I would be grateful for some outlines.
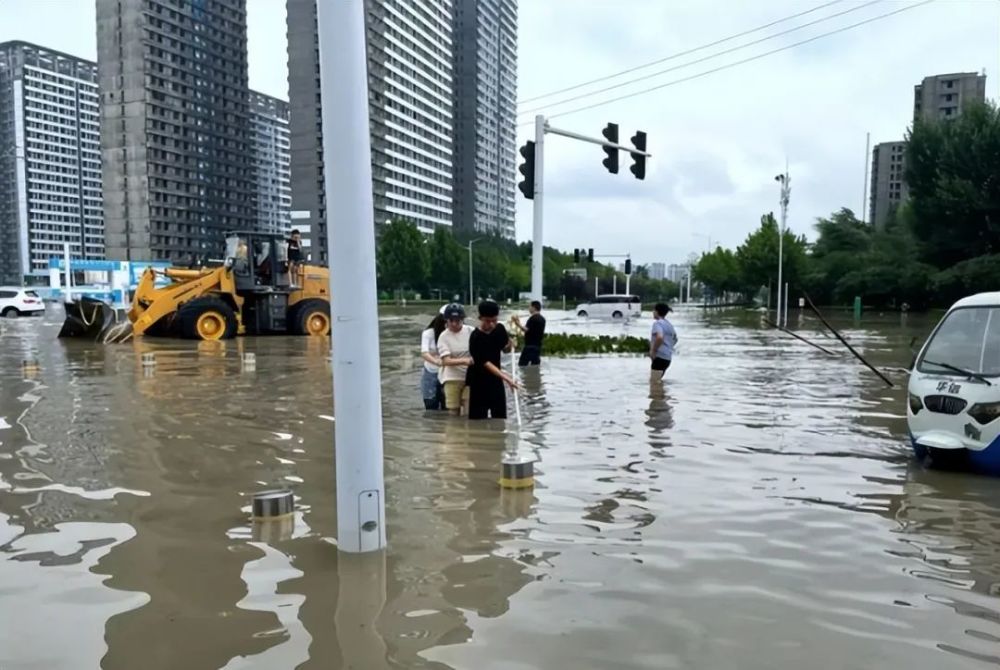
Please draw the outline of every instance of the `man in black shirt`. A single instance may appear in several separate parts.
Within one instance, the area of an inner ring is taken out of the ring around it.
[[[512,323],[524,334],[524,346],[519,359],[519,366],[539,365],[543,341],[545,334],[546,320],[541,314],[541,303],[536,300],[531,302],[529,309],[530,315],[525,325],[521,325],[519,318],[515,315]]]
[[[499,305],[490,299],[481,303],[478,308],[480,325],[470,336],[469,349],[473,364],[468,369],[466,383],[469,388],[469,405],[468,416],[470,420],[491,418],[507,418],[506,396],[504,383],[513,388],[517,385],[513,378],[501,369],[501,353],[510,350],[512,345],[508,334],[503,325],[498,323]]]

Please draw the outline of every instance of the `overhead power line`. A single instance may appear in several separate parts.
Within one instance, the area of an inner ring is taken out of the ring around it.
[[[923,1],[846,26],[788,45],[731,63],[645,89],[554,114],[548,116],[548,118],[555,118],[585,111],[623,100],[632,98],[685,82],[690,81],[754,61],[816,41],[820,39],[841,33],[935,2],[937,0],[923,0]],[[519,126],[531,125],[532,122],[520,123]]]
[[[772,40],[839,17],[847,14],[859,11],[880,3],[885,0],[870,0],[870,1],[843,11],[770,35],[693,60],[600,89],[581,94],[520,112],[519,115],[528,115],[548,108],[573,102],[636,83],[654,78],[664,74],[692,66]]]
[[[745,31],[690,49],[672,54],[662,58],[607,75],[544,94],[518,101],[518,105],[525,104],[571,91],[593,84],[598,83],[640,70],[655,65],[725,43],[815,12],[830,6],[838,4],[845,0],[833,0],[807,10],[781,18]]]

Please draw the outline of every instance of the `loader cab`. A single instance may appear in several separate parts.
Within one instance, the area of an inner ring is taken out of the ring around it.
[[[237,292],[285,292],[289,291],[288,262],[288,242],[279,236],[246,232],[228,232],[226,236],[226,266],[232,269]]]

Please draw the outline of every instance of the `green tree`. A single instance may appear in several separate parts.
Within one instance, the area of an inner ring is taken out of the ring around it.
[[[865,256],[871,252],[873,241],[873,228],[857,219],[851,209],[843,208],[827,218],[818,218],[815,226],[818,233],[817,241],[813,244],[803,279],[803,286],[817,304],[829,304],[842,298],[835,298],[835,290],[838,282],[844,276],[864,269],[866,261]]]
[[[426,239],[419,231],[414,224],[408,221],[398,219],[390,222],[382,228],[377,250],[377,262],[379,277],[385,288],[402,289],[423,286],[429,273],[429,263]]]
[[[761,217],[761,226],[749,235],[741,246],[737,248],[735,256],[740,269],[740,292],[746,295],[756,295],[762,286],[772,285],[772,290],[777,290],[777,271],[779,251],[779,238],[778,225],[772,213]],[[787,229],[783,237],[783,274],[782,281],[794,286],[799,286],[806,262],[806,241],[804,237],[795,235]]]
[[[467,264],[462,248],[455,239],[451,231],[443,227],[439,227],[435,231],[428,244],[429,270],[428,280],[430,287],[452,292],[461,289],[464,275],[466,271],[463,266]]]
[[[717,247],[714,251],[702,255],[693,268],[693,278],[702,283],[716,295],[720,295],[727,292],[739,292],[742,288],[740,266],[734,253],[730,250]]]
[[[1000,113],[996,106],[989,103],[968,105],[957,118],[939,121],[917,120],[908,136],[905,178],[909,188],[912,208],[912,228],[919,242],[923,260],[943,269],[978,256],[1000,253]]]

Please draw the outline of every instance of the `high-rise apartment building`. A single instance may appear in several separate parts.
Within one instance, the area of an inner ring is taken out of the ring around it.
[[[249,101],[251,146],[255,171],[257,223],[256,230],[286,235],[290,230],[291,195],[290,175],[289,107],[288,102],[250,90]]]
[[[62,255],[66,243],[75,258],[101,258],[104,246],[101,201],[101,180],[97,64],[25,42],[0,43],[0,285],[39,281],[48,276],[48,258]]]
[[[517,0],[453,0],[454,8],[453,53],[454,71],[454,226],[479,233],[496,233],[512,239],[515,235],[516,128],[517,46]]]
[[[182,260],[219,250],[226,230],[255,228],[257,221],[253,158],[251,148],[247,77],[247,29],[245,0],[97,0],[97,36],[99,82],[101,94],[101,136],[106,254],[112,259]]]
[[[954,73],[926,77],[914,87],[914,121],[945,121],[959,117],[968,104],[986,101],[986,76],[975,73]],[[872,153],[871,190],[869,206],[870,222],[877,227],[884,226],[892,214],[908,197],[908,188],[905,180],[906,158],[906,141],[894,141],[877,144]]]
[[[879,143],[874,147],[872,157],[870,213],[870,222],[878,228],[885,225],[895,210],[909,196],[905,178],[905,163],[906,141]]]
[[[665,263],[659,262],[654,262],[649,265],[649,277],[654,280],[662,280],[666,278],[667,267]]]
[[[914,87],[914,119],[933,120],[956,118],[967,104],[986,101],[986,75],[974,73],[955,73],[927,77]]]
[[[408,219],[425,232],[452,224],[452,95],[452,0],[366,0],[366,11],[374,202],[373,223],[380,223],[396,218]],[[292,206],[296,213],[295,224],[311,232],[315,259],[326,259],[326,212],[336,204],[326,203],[323,182],[320,72],[315,0],[287,0],[292,176]]]

